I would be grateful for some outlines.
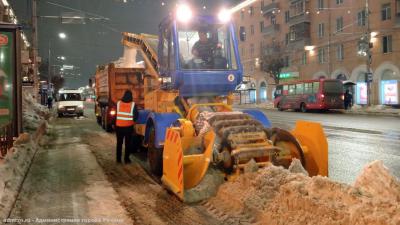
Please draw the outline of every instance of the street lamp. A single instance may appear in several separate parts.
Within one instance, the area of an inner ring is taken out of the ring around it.
[[[52,39],[49,39],[49,43],[48,56],[48,94],[51,94],[50,90],[51,78],[51,47]],[[64,33],[62,32],[58,34],[58,37],[61,39],[66,39],[67,37],[68,36]]]
[[[62,39],[66,39],[67,35],[64,33],[62,32],[58,34],[59,38]]]

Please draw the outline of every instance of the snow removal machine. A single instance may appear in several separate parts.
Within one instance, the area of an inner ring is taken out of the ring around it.
[[[227,179],[240,175],[249,163],[258,168],[273,165],[288,167],[294,158],[299,159],[310,176],[319,175],[328,176],[328,149],[326,137],[320,124],[306,121],[297,121],[294,129],[290,131],[271,127],[270,121],[261,111],[255,110],[234,111],[232,107],[236,87],[242,83],[243,72],[235,30],[228,11],[224,10],[214,16],[204,16],[193,14],[188,6],[180,5],[175,12],[160,22],[158,36],[142,34],[123,33],[122,43],[125,49],[124,58],[128,60],[140,53],[142,62],[133,62],[130,67],[135,67],[135,77],[125,73],[116,73],[114,81],[120,83],[119,88],[132,89],[135,93],[134,100],[142,105],[136,127],[136,132],[147,149],[148,169],[154,174],[160,176],[163,185],[185,202],[191,190],[208,189],[200,187],[207,176],[216,176],[221,173]],[[209,170],[218,171],[210,174]]]

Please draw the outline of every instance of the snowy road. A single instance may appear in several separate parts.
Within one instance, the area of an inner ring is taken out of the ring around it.
[[[83,224],[85,218],[96,222],[91,224],[216,224],[221,224],[220,220],[204,205],[188,205],[181,202],[173,195],[169,193],[154,179],[149,176],[134,158],[132,165],[115,164],[115,134],[104,132],[95,122],[93,110],[89,107],[85,113],[86,117],[79,119],[73,117],[63,118],[57,118],[52,124],[47,144],[37,153],[10,218],[28,219],[42,223],[46,219],[79,219],[80,223],[47,222],[44,224]],[[98,219],[105,221],[114,221],[109,223],[105,222],[97,223]]]
[[[38,152],[29,171],[10,218],[28,219],[42,223],[31,224],[43,224],[44,220],[72,219],[81,221],[76,223],[56,222],[46,222],[46,224],[81,224],[85,221],[93,221],[85,224],[227,224],[251,224],[255,219],[254,215],[247,214],[236,218],[229,216],[232,211],[229,201],[222,207],[216,207],[212,202],[206,201],[199,204],[184,204],[162,187],[157,179],[152,178],[143,168],[143,162],[132,156],[133,163],[128,165],[115,164],[115,134],[105,132],[96,124],[91,104],[86,110],[86,117],[78,119],[73,117],[65,118],[58,118],[52,122],[46,143]],[[324,125],[330,147],[329,157],[330,163],[330,176],[336,180],[351,183],[359,171],[367,162],[377,159],[382,159],[392,172],[398,176],[400,156],[399,149],[399,142],[398,118],[359,117],[343,115],[298,114],[296,113],[265,111],[276,127],[293,128],[295,120],[302,119],[318,121]]]

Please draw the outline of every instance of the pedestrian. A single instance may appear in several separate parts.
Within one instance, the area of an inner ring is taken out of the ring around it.
[[[117,102],[116,124],[116,134],[117,140],[116,159],[117,163],[121,163],[122,151],[122,146],[125,141],[125,149],[124,160],[127,165],[130,161],[129,156],[131,152],[132,142],[132,138],[134,134],[134,125],[137,118],[138,112],[137,114],[137,109],[134,102],[133,103],[132,93],[130,90],[126,90],[121,100]]]
[[[347,89],[344,96],[344,106],[345,110],[350,109],[352,105],[353,97],[353,96],[349,90]]]
[[[53,99],[51,95],[49,95],[47,99],[47,103],[48,109],[52,109],[52,107]]]

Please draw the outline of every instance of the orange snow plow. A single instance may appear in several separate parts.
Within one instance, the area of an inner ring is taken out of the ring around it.
[[[218,168],[225,177],[229,179],[238,175],[251,163],[254,169],[271,165],[276,165],[288,168],[294,158],[298,158],[311,177],[317,175],[328,176],[328,144],[321,125],[317,123],[304,121],[298,121],[293,131],[290,132],[279,128],[266,128],[246,113],[236,112],[229,112],[225,111],[212,113],[201,122],[205,124],[197,125],[201,114],[195,112],[197,120],[189,119],[179,119],[179,126],[168,128],[166,134],[163,153],[163,172],[162,183],[182,200],[190,202],[186,197],[187,193],[192,189],[196,189],[203,181],[210,168]],[[189,113],[187,118],[194,113]],[[193,106],[192,110],[199,106]],[[208,188],[200,188],[208,191]]]

